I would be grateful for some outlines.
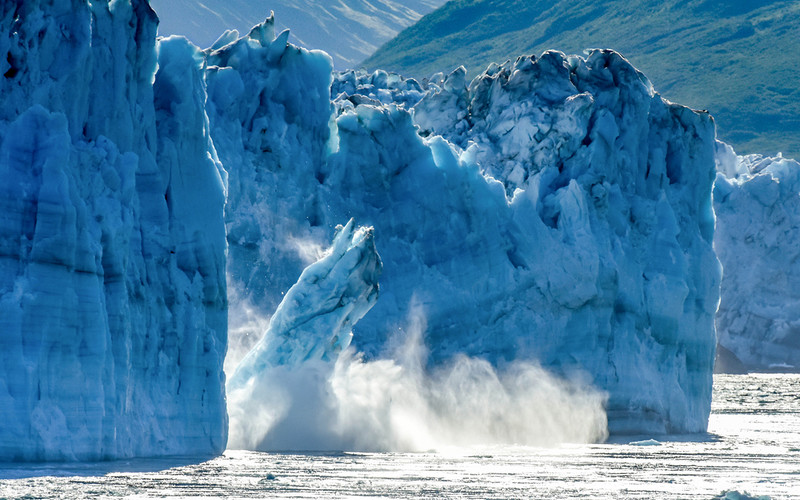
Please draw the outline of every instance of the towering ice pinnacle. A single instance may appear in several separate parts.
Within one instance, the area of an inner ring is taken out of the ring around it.
[[[146,1],[30,0],[3,2],[0,18],[0,270],[0,460],[86,460],[158,455],[219,453],[225,448],[227,429],[222,364],[226,348],[225,236],[222,215],[225,198],[225,176],[210,140],[204,107],[205,92],[199,52],[182,40],[166,40],[158,47],[158,75],[155,36],[157,20]]]
[[[316,391],[327,392],[326,378],[339,358],[351,343],[353,327],[377,302],[382,264],[375,247],[372,228],[357,228],[352,219],[344,227],[340,226],[329,250],[322,258],[304,270],[296,284],[290,288],[272,318],[269,327],[259,342],[237,366],[227,385],[230,416],[230,446],[237,448],[257,448],[287,432],[277,426],[288,420],[292,426],[299,417],[309,422],[300,433],[306,436],[315,436],[330,425],[325,415],[331,403],[315,406]],[[289,448],[296,449],[298,443],[290,438],[284,441]],[[307,377],[320,379],[320,383],[301,383]],[[313,449],[325,446],[317,441]]]
[[[270,314],[307,263],[315,261],[337,222],[352,217],[375,228],[375,244],[382,259],[381,298],[354,328],[353,345],[370,359],[384,355],[415,298],[427,315],[424,340],[430,351],[429,366],[439,365],[462,353],[487,359],[499,366],[515,360],[535,360],[558,374],[585,373],[596,387],[608,392],[609,428],[621,432],[695,432],[707,429],[715,343],[714,316],[719,299],[720,267],[712,248],[714,220],[710,194],[715,174],[714,124],[708,115],[662,100],[643,76],[615,52],[594,51],[585,59],[554,52],[493,66],[469,84],[462,71],[424,85],[378,72],[370,77],[354,73],[335,76],[333,107],[328,94],[332,81],[329,57],[287,45],[284,33],[273,40],[267,24],[240,39],[225,38],[208,53],[209,115],[215,144],[231,178],[227,216],[230,280],[248,303]]]
[[[243,387],[267,367],[284,366],[294,366],[309,360],[335,361],[339,353],[350,345],[352,338],[352,328],[374,305],[378,297],[378,279],[381,273],[382,264],[376,251],[371,228],[356,228],[352,219],[345,227],[340,226],[328,254],[304,270],[296,284],[289,290],[272,318],[269,328],[259,343],[238,365],[228,384],[228,388],[234,391]]]

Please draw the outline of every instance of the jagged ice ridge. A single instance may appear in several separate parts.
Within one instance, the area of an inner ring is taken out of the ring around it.
[[[351,220],[373,228],[368,239],[382,260],[381,291],[345,318],[341,333],[369,359],[386,355],[413,301],[425,312],[429,367],[465,353],[500,366],[519,360],[536,360],[557,375],[583,374],[607,395],[611,431],[694,432],[705,430],[709,412],[720,269],[712,247],[714,224],[711,197],[716,151],[711,117],[662,100],[644,77],[615,52],[594,50],[585,59],[554,52],[495,65],[469,83],[461,70],[420,83],[380,72],[333,74],[329,56],[287,44],[287,31],[275,37],[272,18],[240,39],[231,33],[205,52],[176,37],[154,42],[155,18],[145,1],[94,3],[64,0],[51,5],[27,2],[3,11],[0,131],[0,167],[4,174],[0,285],[1,324],[0,411],[7,425],[0,428],[0,455],[5,459],[87,459],[221,451],[226,439],[223,361],[226,345],[226,274],[244,302],[290,326],[307,310],[282,298],[307,266],[319,260],[337,225]],[[295,337],[284,355],[267,354],[268,363],[278,365],[310,353],[336,353],[332,323],[314,315],[309,320],[325,326]],[[376,280],[375,255],[370,264],[335,275],[335,285]]]

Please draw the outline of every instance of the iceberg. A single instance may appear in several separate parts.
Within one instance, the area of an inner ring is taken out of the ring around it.
[[[0,73],[0,207],[0,451],[0,460],[93,460],[143,456],[220,453],[226,446],[227,424],[222,364],[226,349],[227,300],[225,274],[225,174],[212,146],[204,110],[205,89],[199,53],[183,40],[167,40],[155,47],[156,17],[145,1],[89,2],[76,0],[41,1],[5,2],[0,13]]]
[[[715,345],[714,316],[719,299],[720,267],[712,247],[714,224],[711,191],[715,175],[714,125],[710,115],[662,100],[644,76],[615,52],[597,50],[584,58],[552,52],[493,66],[469,83],[463,70],[422,83],[387,74],[331,73],[330,59],[323,53],[296,48],[272,32],[272,18],[246,36],[207,52],[208,109],[214,143],[231,178],[227,211],[230,287],[244,291],[241,300],[271,314],[305,266],[315,261],[338,222],[352,218],[375,229],[375,244],[383,263],[380,298],[353,328],[353,347],[371,361],[392,352],[392,333],[405,322],[411,304],[417,301],[425,312],[426,367],[435,368],[461,355],[482,358],[497,367],[520,360],[535,360],[555,374],[587,373],[592,385],[608,393],[609,428],[615,432],[698,432],[707,429]]]
[[[724,269],[719,312],[716,321],[720,345],[732,353],[748,370],[798,370],[800,366],[800,263],[800,163],[787,158],[756,155],[737,156],[730,146],[718,142],[718,172],[714,190],[714,204],[717,217],[717,228],[714,245]]]

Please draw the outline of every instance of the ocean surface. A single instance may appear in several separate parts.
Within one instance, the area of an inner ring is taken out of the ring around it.
[[[266,453],[231,451],[211,460],[183,459],[137,460],[90,464],[0,464],[0,498],[356,498],[526,498],[661,499],[714,498],[731,491],[778,499],[800,498],[800,375],[786,374],[716,375],[712,413],[708,434],[684,436],[638,436],[612,439],[610,443],[590,445],[565,445],[555,448],[502,447],[438,450],[422,453]]]

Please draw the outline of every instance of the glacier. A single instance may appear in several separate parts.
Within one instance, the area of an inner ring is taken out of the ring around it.
[[[491,418],[536,421],[536,405],[575,392],[557,421],[591,408],[581,439],[597,439],[610,432],[705,432],[709,411],[721,266],[713,250],[714,218],[711,196],[717,152],[711,116],[661,99],[644,76],[613,51],[595,50],[582,57],[547,52],[492,66],[470,82],[463,69],[418,82],[379,71],[334,73],[330,56],[290,45],[288,30],[276,34],[272,17],[241,37],[230,31],[205,51],[176,36],[155,41],[156,17],[145,0],[98,2],[59,0],[4,6],[0,49],[7,51],[0,81],[0,168],[3,173],[0,257],[0,418],[0,457],[4,460],[86,460],[178,454],[215,454],[225,449],[228,429],[223,363],[232,363],[231,395],[279,373],[286,377],[332,376],[352,431],[364,426],[358,405],[373,398],[400,398],[407,383],[422,387],[433,435],[451,426],[443,409],[485,420],[480,408],[463,409],[464,398],[503,410]],[[253,313],[270,319],[266,331],[245,321]],[[353,373],[360,373],[375,382],[359,392]],[[443,404],[459,379],[463,398]],[[506,423],[505,439],[521,435],[517,424]],[[465,426],[461,437],[487,435]],[[504,406],[481,395],[502,394]],[[292,368],[300,364],[313,368],[299,376]],[[361,437],[349,434],[353,446],[366,446]],[[226,357],[229,330],[237,335]],[[561,390],[539,390],[540,380]],[[403,396],[410,409],[420,400]],[[248,407],[230,405],[231,415]]]
[[[720,266],[712,247],[714,224],[711,191],[715,176],[714,124],[709,115],[661,100],[645,77],[615,52],[596,50],[584,58],[552,52],[493,66],[469,83],[462,70],[420,83],[383,73],[333,73],[328,55],[291,46],[286,31],[275,36],[272,18],[243,38],[223,40],[207,51],[208,110],[214,144],[229,173],[228,228],[230,286],[243,291],[242,302],[263,311],[274,311],[303,268],[316,260],[338,224],[351,218],[374,228],[375,244],[383,263],[380,299],[353,328],[353,346],[368,359],[379,359],[391,351],[392,335],[404,322],[411,303],[417,301],[425,312],[426,366],[436,367],[459,355],[475,356],[500,367],[518,360],[537,360],[554,374],[588,373],[592,384],[608,393],[609,428],[614,432],[700,432],[707,427],[715,344],[714,317],[719,299]]]
[[[732,353],[745,370],[800,370],[800,269],[798,265],[800,254],[800,163],[787,158],[756,155],[737,156],[730,146],[718,142],[718,172],[714,190],[714,202],[717,219],[717,228],[714,245],[724,268],[719,311],[716,320],[720,345]]]
[[[145,0],[88,3],[80,0],[4,2],[0,16],[0,102],[0,206],[0,460],[92,460],[179,454],[219,454],[226,446],[227,424],[222,364],[226,350],[227,299],[225,275],[226,242],[223,215],[226,176],[213,150],[203,106],[206,98],[200,59],[185,41],[155,42],[157,19]]]

